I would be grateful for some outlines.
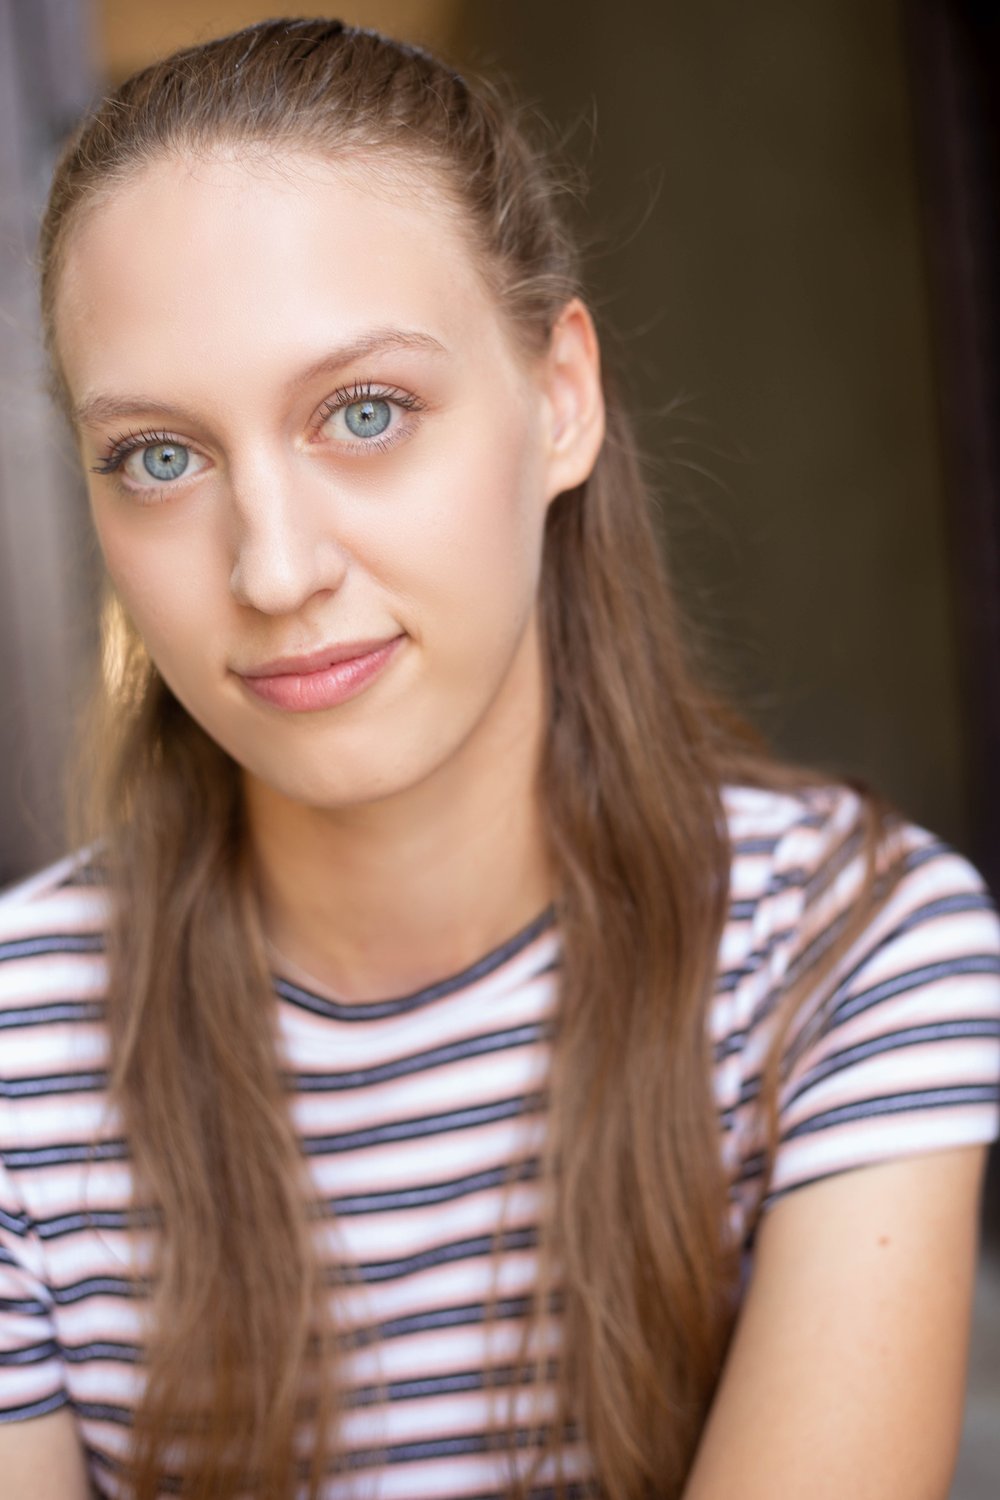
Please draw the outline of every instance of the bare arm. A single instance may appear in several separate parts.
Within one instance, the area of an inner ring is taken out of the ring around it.
[[[770,1208],[758,1232],[753,1275],[683,1500],[836,1500],[947,1500],[961,1438],[985,1146],[935,1150],[901,1160],[855,1169],[796,1190]]]
[[[89,1484],[83,1452],[73,1415],[67,1407],[48,1415],[22,1421],[0,1424],[0,1500],[69,1500],[90,1500],[93,1493]]]

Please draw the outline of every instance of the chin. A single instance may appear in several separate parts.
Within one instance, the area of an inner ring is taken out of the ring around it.
[[[329,756],[320,764],[306,764],[290,768],[287,757],[280,766],[243,762],[244,773],[265,796],[269,793],[315,811],[332,812],[376,804],[408,791],[436,769],[436,765],[422,766],[380,763],[377,756],[369,757],[363,764],[349,764],[346,757],[339,756],[334,770]]]

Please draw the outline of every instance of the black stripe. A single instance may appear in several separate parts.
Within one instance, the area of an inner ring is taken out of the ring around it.
[[[733,925],[737,923],[751,920],[756,912],[760,898],[755,898],[731,902],[728,909],[727,925]]]
[[[40,1363],[59,1355],[59,1347],[55,1340],[48,1340],[43,1342],[8,1351],[0,1351],[0,1366],[16,1366]]]
[[[84,954],[103,953],[105,949],[105,938],[102,932],[82,934],[42,934],[30,937],[0,942],[0,963],[31,957],[61,954]]]
[[[0,1297],[0,1312],[6,1311],[40,1316],[44,1317],[48,1316],[49,1310],[45,1304],[37,1299],[21,1299]]]
[[[824,926],[793,961],[785,978],[785,988],[790,987],[800,976],[814,966],[851,921],[853,905],[849,904]],[[897,863],[901,865],[904,876],[923,866],[942,858],[954,858],[954,850],[939,841],[923,848],[908,851]],[[857,973],[890,941],[896,932],[912,925],[914,917],[919,919],[919,907],[870,948],[860,955],[849,972],[842,977],[839,988],[847,988]],[[814,903],[825,888],[841,873],[842,865],[838,862],[828,869],[825,864],[816,873],[806,890],[806,905]],[[858,847],[850,858],[857,858],[860,842],[857,837],[853,840]],[[837,856],[852,840],[847,840],[837,852]]]
[[[395,1444],[382,1448],[355,1450],[339,1456],[333,1467],[335,1472],[403,1464],[496,1451],[498,1447],[497,1438],[503,1438],[500,1451],[512,1449],[522,1450],[538,1443],[541,1435],[538,1428],[520,1428],[504,1430],[501,1434],[467,1433]]]
[[[962,891],[948,894],[931,900],[916,908],[903,919],[894,930],[897,934],[904,932],[926,920],[930,920],[939,916],[972,911],[984,911],[992,913],[995,909],[992,899],[985,891]]]
[[[302,1093],[337,1092],[375,1085],[469,1058],[501,1052],[547,1039],[552,1029],[541,1023],[526,1023],[519,1026],[499,1031],[475,1035],[366,1068],[356,1068],[340,1072],[300,1073],[286,1076],[289,1086]]]
[[[1000,1040],[1000,1017],[992,1018],[956,1019],[903,1028],[883,1034],[876,1038],[832,1052],[810,1071],[788,1099],[787,1108],[823,1080],[856,1064],[876,1056],[917,1045],[975,1037]]]
[[[779,1143],[816,1132],[858,1119],[911,1112],[984,1104],[995,1107],[1000,1101],[1000,1084],[987,1085],[958,1085],[931,1090],[920,1090],[876,1097],[857,1104],[818,1113],[782,1134]],[[764,1165],[764,1151],[759,1149],[746,1157],[735,1180],[737,1184],[749,1183],[760,1176]],[[926,1148],[915,1145],[914,1153]],[[851,1163],[837,1170],[847,1170]]]
[[[797,1124],[783,1133],[782,1140],[790,1140],[855,1120],[907,1112],[916,1109],[925,1110],[973,1104],[995,1104],[1000,1101],[1000,1083],[985,1085],[953,1085],[874,1097],[821,1112]]]
[[[828,853],[802,887],[803,905],[800,921],[804,920],[838,878],[855,863],[861,853],[863,838],[860,829],[854,828],[847,832],[835,849]],[[851,920],[854,902],[849,902],[824,924],[807,945],[793,957],[785,976],[783,988],[788,989],[821,960],[825,952],[832,946]],[[909,856],[903,856],[902,863],[905,870],[909,868]]]
[[[842,1174],[848,1171],[860,1169],[867,1166],[882,1165],[901,1158],[895,1155],[877,1156],[866,1160],[837,1166],[829,1171],[795,1181],[780,1188],[770,1190],[759,1207],[771,1206],[786,1196],[800,1189]],[[747,1251],[752,1250],[759,1225],[755,1225],[753,1232],[745,1247]],[[758,1163],[758,1174],[763,1162],[759,1152],[753,1160]],[[913,1155],[920,1154],[915,1151]]]
[[[529,1491],[527,1500],[594,1500],[599,1493],[592,1484],[587,1484],[577,1481],[567,1481],[564,1489],[558,1491],[551,1487],[538,1489],[534,1488]],[[460,1500],[505,1500],[505,1494],[499,1494],[495,1491],[471,1496],[462,1496]]]
[[[141,1347],[131,1343],[108,1340],[99,1340],[79,1345],[70,1345],[62,1344],[60,1348],[65,1361],[70,1364],[84,1364],[96,1361],[118,1362],[132,1364],[145,1364],[145,1352]]]
[[[501,1187],[509,1180],[515,1182],[537,1180],[540,1169],[540,1162],[535,1158],[516,1164],[483,1170],[444,1181],[378,1192],[345,1196],[328,1200],[325,1205],[329,1212],[338,1217],[404,1210],[438,1203],[455,1201],[475,1193]]]
[[[828,1053],[811,1069],[787,1100],[788,1107],[815,1085],[831,1075],[867,1058],[913,1045],[973,1037],[992,1039],[1000,1038],[1000,1018],[957,1018],[897,1029],[848,1047]],[[733,1114],[759,1097],[762,1075],[758,1073],[744,1083],[737,1103],[722,1114]]]
[[[365,1194],[346,1195],[320,1201],[318,1205],[323,1214],[338,1217],[407,1210],[433,1204],[456,1201],[479,1192],[502,1187],[506,1181],[519,1182],[537,1180],[541,1164],[536,1157],[450,1179]],[[40,1240],[51,1241],[71,1234],[96,1230],[128,1232],[136,1228],[156,1227],[159,1220],[154,1210],[90,1208],[34,1221],[33,1227]],[[28,1233],[24,1226],[18,1233]],[[4,1217],[0,1210],[0,1225]]]
[[[405,1257],[344,1267],[332,1263],[325,1268],[328,1285],[343,1285],[346,1276],[348,1283],[377,1284],[459,1261],[487,1256],[494,1252],[533,1248],[537,1242],[537,1231],[534,1225],[492,1236],[479,1236],[437,1245]],[[148,1296],[151,1283],[140,1279],[94,1276],[51,1289],[54,1302],[60,1306],[71,1305],[93,1296],[112,1296],[133,1299]],[[25,1310],[47,1312],[40,1303],[17,1304]],[[436,1324],[432,1321],[421,1326],[452,1326],[446,1322]],[[350,1337],[352,1341],[367,1342],[365,1338]]]
[[[994,1106],[1000,1103],[1000,1084],[987,1085],[961,1085],[912,1091],[874,1097],[857,1103],[819,1112],[780,1134],[779,1147],[783,1142],[857,1120],[897,1114],[983,1104]],[[735,1181],[741,1185],[760,1177],[764,1166],[764,1151],[759,1150],[745,1157]],[[851,1163],[837,1170],[847,1170]]]
[[[752,918],[761,904],[780,894],[789,888],[804,888],[808,877],[808,870],[801,866],[795,866],[788,870],[773,872],[767,882],[756,895],[731,901],[729,907],[729,920],[745,921]]]
[[[911,850],[906,855],[906,866],[908,872],[940,858],[957,856],[957,852],[953,846],[940,839],[934,839],[927,844]]]
[[[397,1463],[437,1457],[458,1456],[468,1453],[498,1450],[496,1441],[483,1434],[478,1438],[445,1438],[431,1442],[396,1445],[391,1448],[359,1451],[345,1459],[341,1458],[331,1466],[330,1472],[341,1472],[345,1469],[380,1467],[386,1462]],[[561,1492],[550,1486],[530,1489],[527,1500],[587,1500],[595,1494],[592,1484],[571,1479]],[[504,1434],[503,1450],[523,1450],[539,1442],[540,1435],[538,1429],[518,1429]],[[123,1468],[122,1462],[104,1451],[88,1445],[85,1450],[88,1463],[91,1467],[99,1467],[110,1474],[121,1475]],[[181,1477],[175,1474],[158,1475],[158,1485],[161,1491],[177,1495],[184,1485]],[[463,1500],[504,1500],[504,1495],[494,1490],[477,1496],[463,1497]],[[574,1441],[578,1435],[568,1428],[564,1435],[564,1441]],[[307,1462],[300,1464],[301,1477],[306,1478]]]
[[[102,1001],[58,1001],[44,1004],[25,1006],[14,1009],[0,1010],[0,1029],[12,1029],[59,1024],[66,1022],[100,1021],[104,1019],[106,1007]]]
[[[365,1263],[348,1268],[349,1280],[371,1285],[400,1278],[460,1261],[488,1256],[495,1251],[521,1250],[534,1247],[537,1243],[537,1230],[534,1225],[521,1229],[505,1231],[501,1234],[477,1236],[440,1244],[413,1254],[388,1260]],[[327,1268],[327,1284],[341,1285],[345,1270],[335,1265]]]
[[[24,1213],[12,1214],[0,1206],[0,1228],[21,1238],[29,1234],[30,1226],[28,1218]]]
[[[915,910],[874,948],[866,952],[852,967],[851,971],[840,980],[832,998],[846,991],[852,980],[892,938],[938,917],[979,910],[992,911],[993,905],[990,897],[975,893],[962,893],[930,902]],[[750,1035],[772,1014],[799,973],[809,967],[809,956],[819,944],[826,947],[830,931],[828,927],[804,952],[778,986],[772,988],[755,1008],[744,1027],[729,1033],[715,1048],[715,1061],[721,1062],[735,1051],[742,1049]],[[985,969],[963,970],[954,972],[1000,972],[1000,959],[985,955]],[[795,936],[793,928],[776,935],[761,952],[761,958],[766,957],[774,943]],[[858,992],[881,998],[876,986],[870,991]],[[740,970],[729,971],[743,978]],[[749,970],[751,955],[744,966]],[[956,959],[950,962],[957,964],[966,960]],[[840,926],[845,920],[842,913]]]
[[[752,950],[740,964],[720,974],[716,984],[716,994],[730,993],[760,969],[769,959],[776,948],[794,936],[795,927],[781,929],[771,934],[761,946]],[[771,990],[755,1009],[745,1026],[730,1032],[716,1044],[714,1054],[717,1063],[722,1061],[733,1052],[741,1049],[748,1035],[773,1006],[776,995],[780,995],[780,990]]]
[[[48,1396],[26,1404],[0,1407],[0,1422],[19,1420],[44,1415],[70,1404],[70,1397],[61,1389]]]
[[[734,1186],[746,1185],[754,1182],[759,1179],[763,1171],[765,1158],[764,1150],[757,1150],[743,1158],[740,1165],[740,1171],[733,1181]]]
[[[860,853],[864,843],[864,832],[855,822],[845,830],[837,828],[830,819],[831,830],[840,840],[832,849],[825,851],[819,864],[814,866],[804,885],[805,906],[815,904],[823,893],[829,888],[845,869],[849,869]]]
[[[4,1154],[4,1161],[9,1170],[14,1171],[72,1164],[80,1162],[123,1160],[129,1159],[125,1141],[108,1141],[93,1143],[69,1143],[30,1148],[12,1149]]]
[[[52,1287],[51,1291],[55,1303],[60,1306],[72,1305],[93,1296],[109,1296],[133,1299],[149,1295],[149,1282],[106,1276],[93,1276],[59,1287]]]
[[[772,853],[777,847],[781,840],[782,834],[768,837],[749,837],[729,842],[733,857],[747,856]]]
[[[341,1336],[340,1346],[346,1350],[370,1346],[384,1341],[442,1329],[474,1326],[487,1321],[488,1312],[486,1303],[474,1303],[427,1310],[390,1319],[373,1326],[362,1327]],[[530,1299],[526,1297],[497,1299],[489,1308],[489,1318],[502,1322],[526,1317],[531,1307]],[[558,1299],[549,1304],[558,1309]]]
[[[971,974],[1000,975],[1000,954],[986,953],[963,955],[918,967],[846,996],[835,1005],[830,1014],[831,1030],[882,1001],[942,979]]]
[[[443,1395],[495,1389],[531,1386],[536,1373],[531,1366],[520,1367],[505,1365],[492,1367],[488,1371],[481,1368],[448,1372],[444,1374],[391,1381],[382,1386],[372,1385],[355,1388],[345,1394],[345,1405],[353,1409],[377,1405],[383,1402],[394,1403]],[[551,1381],[555,1376],[557,1367],[554,1361],[549,1361],[545,1371],[545,1378]]]
[[[853,981],[875,958],[893,944],[897,938],[940,916],[971,911],[993,911],[993,904],[990,898],[982,892],[959,892],[924,903],[907,914],[876,942],[859,955],[849,970],[842,975],[830,999],[835,1009],[843,996],[850,995]],[[950,855],[952,851],[945,848],[936,852]],[[840,920],[840,926],[845,924],[847,913]]]
[[[134,1408],[109,1403],[99,1402],[78,1401],[73,1404],[77,1417],[86,1420],[108,1422],[121,1426],[131,1426],[134,1418]]]
[[[101,1090],[107,1086],[107,1072],[101,1071],[75,1074],[57,1074],[4,1080],[0,1080],[0,1097],[13,1099],[54,1095],[71,1095]]]
[[[34,1228],[40,1240],[54,1240],[73,1233],[101,1230],[128,1232],[137,1228],[155,1227],[162,1220],[153,1210],[130,1209],[87,1209],[35,1221]]]
[[[542,1108],[545,1096],[533,1094],[471,1106],[441,1114],[387,1122],[371,1127],[321,1136],[302,1137],[302,1149],[307,1156],[334,1154],[393,1142],[418,1139],[459,1130],[473,1128],[535,1112]]]

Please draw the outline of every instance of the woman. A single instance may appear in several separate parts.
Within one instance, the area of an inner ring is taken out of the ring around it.
[[[281,20],[194,48],[136,75],[84,123],[59,164],[42,233],[43,302],[57,392],[75,428],[108,577],[102,706],[82,764],[93,807],[83,849],[8,893],[1,907],[4,1043],[1,1467],[15,1494],[233,1497],[603,1494],[613,1497],[944,1496],[958,1443],[984,1149],[998,1133],[999,930],[980,878],[961,858],[860,791],[776,764],[704,690],[687,664],[657,554],[625,404],[604,379],[555,180],[499,96],[421,52],[333,22]]]

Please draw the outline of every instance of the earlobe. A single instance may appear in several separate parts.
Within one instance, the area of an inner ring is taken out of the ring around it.
[[[583,483],[592,470],[604,438],[605,418],[598,339],[590,313],[579,298],[573,298],[563,309],[553,328],[546,363],[546,378],[550,420],[546,498],[548,503],[558,495]]]

